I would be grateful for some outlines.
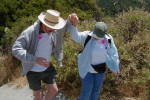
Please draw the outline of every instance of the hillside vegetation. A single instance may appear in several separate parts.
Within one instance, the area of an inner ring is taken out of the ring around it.
[[[112,18],[103,18],[103,21],[107,22],[109,25],[109,32],[113,37],[118,49],[121,63],[121,74],[117,79],[108,69],[106,79],[103,90],[103,97],[110,97],[115,96],[119,98],[123,96],[141,98],[138,100],[149,100],[147,99],[150,94],[150,86],[149,88],[150,80],[150,65],[149,61],[150,57],[150,28],[149,30],[150,24],[150,15],[149,13],[139,9],[133,10],[131,9],[127,12],[121,13],[116,16],[118,17]],[[81,46],[66,38],[65,43],[65,49],[64,53],[65,57],[64,62],[65,68],[59,69],[58,83],[59,83],[62,89],[67,95],[69,94],[75,96],[79,95],[80,85],[80,83],[76,61],[77,55],[81,48]],[[83,21],[80,26],[80,30],[91,29],[95,22],[93,21]]]
[[[98,1],[92,0],[1,0],[0,5],[0,38],[0,77],[0,85],[8,82],[20,76],[21,68],[20,62],[11,56],[11,47],[13,42],[20,33],[29,25],[33,24],[40,12],[47,9],[55,9],[59,10],[64,18],[67,18],[68,14],[72,12],[76,12],[80,18],[80,22],[78,26],[80,31],[87,30],[92,30],[93,26],[96,21],[105,21],[109,26],[109,32],[113,37],[119,52],[119,55],[121,63],[121,75],[117,78],[108,70],[102,94],[102,98],[105,100],[105,96],[112,98],[117,98],[117,100],[122,97],[134,97],[139,98],[139,100],[150,100],[150,38],[150,16],[149,9],[150,1],[148,0],[96,0]],[[71,40],[69,34],[66,32],[65,37],[64,48],[64,59],[63,61],[64,67],[60,68],[56,66],[56,62],[57,61],[53,60],[58,72],[57,82],[61,91],[67,96],[73,98],[78,96],[80,91],[81,85],[79,76],[76,62],[78,53],[82,47]]]

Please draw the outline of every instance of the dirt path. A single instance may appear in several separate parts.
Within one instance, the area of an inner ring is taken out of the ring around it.
[[[26,83],[26,79],[25,78],[21,78],[19,79],[18,79],[14,82],[7,84],[4,85],[0,87],[0,100],[33,100],[34,96],[33,98],[33,92],[31,91]],[[59,93],[56,97],[55,100],[67,100],[63,94]],[[119,100],[143,100],[143,99],[127,98],[121,98],[123,99],[119,99]],[[118,100],[118,99],[110,99],[110,98],[106,100]]]
[[[33,100],[33,97],[32,92],[33,91],[29,90],[28,86],[26,86],[23,88],[19,88],[15,85],[11,85],[11,86],[8,84],[5,85],[1,87],[0,88],[0,100]]]
[[[19,79],[17,79],[17,81],[9,83],[10,84],[6,84],[0,87],[0,100],[33,100],[34,97],[33,94],[32,90],[30,90],[28,85],[26,83],[25,79],[23,78]],[[67,99],[66,99],[64,95],[61,94],[63,93],[58,93],[58,94],[55,99],[56,100],[69,100]]]

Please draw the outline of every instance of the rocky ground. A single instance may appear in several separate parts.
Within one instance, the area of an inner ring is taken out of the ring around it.
[[[34,97],[32,91],[29,89],[27,85],[24,87],[20,87],[22,88],[15,86],[17,85],[11,85],[7,84],[5,85],[0,87],[0,100],[33,100]],[[57,96],[56,96],[55,100],[69,100],[64,97],[66,96],[64,96],[60,93],[59,92]]]
[[[17,80],[17,81],[6,84],[0,87],[0,100],[33,100],[34,97],[32,92],[29,88],[27,84],[24,83],[26,83],[24,78],[22,79],[23,78]],[[70,99],[66,99],[66,98],[62,93],[58,93],[58,94],[55,99],[56,100],[68,100]],[[126,97],[118,100],[137,100],[141,100],[142,99],[128,98]],[[118,99],[112,98],[108,98],[108,99],[105,100],[117,100]],[[77,100],[76,98],[75,100]]]

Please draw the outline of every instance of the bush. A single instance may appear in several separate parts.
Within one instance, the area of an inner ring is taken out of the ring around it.
[[[12,28],[10,28],[6,27],[5,30],[5,34],[1,40],[0,43],[2,44],[2,48],[1,52],[6,53],[11,52],[11,49],[12,45],[16,39],[21,33],[24,29],[25,29],[30,25],[34,23],[34,22],[37,18],[38,17],[31,16],[29,17],[24,17],[15,22]]]
[[[148,92],[149,88],[147,85],[149,83],[150,79],[149,77],[150,73],[150,66],[149,62],[150,54],[150,41],[149,37],[150,37],[149,31],[150,33],[149,27],[150,23],[149,18],[150,20],[150,14],[140,9],[131,9],[127,12],[124,12],[119,14],[116,18],[106,18],[102,20],[109,24],[109,32],[114,38],[114,40],[118,49],[121,63],[121,75],[117,78],[108,70],[107,72],[106,79],[102,93],[102,98],[106,99],[106,97],[110,97],[110,98],[114,97],[114,96],[118,98],[118,99],[125,96],[130,97],[134,97],[141,98],[141,100],[145,100],[148,96]],[[81,46],[69,40],[68,41],[69,36],[66,36],[65,46],[64,55],[65,53],[64,64],[65,67],[59,70],[58,71],[59,76],[58,77],[58,83],[62,83],[60,85],[63,92],[67,95],[71,97],[75,96],[75,97],[79,95],[80,90],[81,86],[79,78],[77,66],[76,61],[76,57]],[[82,30],[88,30],[92,29],[95,22],[96,21],[85,21],[81,23],[80,28]]]
[[[20,77],[21,75],[21,71],[20,67],[21,69],[20,65],[21,66],[20,62],[10,55],[1,55],[0,60],[0,77],[1,75],[0,82],[0,86],[11,81],[16,79]]]
[[[121,62],[121,66],[122,72],[121,70],[121,75],[118,81],[120,82],[117,87],[118,87],[118,91],[121,93],[118,95],[133,96],[138,96],[144,98],[146,98],[146,92],[148,89],[147,85],[149,81],[150,80],[147,75],[148,75],[150,75],[150,65],[149,61],[150,55],[150,38],[149,40],[150,34],[150,28],[149,30],[150,24],[150,14],[142,9],[134,9],[136,10],[131,9],[127,12],[120,13],[116,18],[115,18],[111,20],[109,19],[110,26],[109,33],[113,35],[115,42],[118,48],[119,53]],[[125,91],[127,90],[131,92],[129,92]],[[148,74],[146,75],[145,74],[146,72]],[[109,77],[108,78],[110,81]]]

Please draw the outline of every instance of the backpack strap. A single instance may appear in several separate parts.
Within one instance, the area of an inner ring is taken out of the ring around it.
[[[108,45],[111,49],[111,41],[112,41],[109,34],[105,34],[110,38],[108,40],[107,38],[108,44]]]
[[[91,38],[91,37],[92,36],[88,35],[85,41],[84,46],[85,47],[88,42]],[[111,39],[108,39],[108,42],[110,46],[111,44]],[[110,37],[109,34],[105,34],[109,37]]]
[[[89,41],[91,38],[91,37],[92,36],[88,35],[85,41],[83,49],[78,53],[81,53],[83,51],[86,45]],[[111,39],[108,39],[108,43],[110,47],[111,44]],[[105,34],[109,37],[110,37],[109,34]],[[106,47],[106,49],[107,49],[107,48]]]
[[[92,36],[88,35],[85,41],[84,46],[85,47],[88,42],[91,38],[91,37]]]
[[[88,35],[85,41],[83,49],[80,51],[79,50],[79,54],[80,52],[81,54],[84,49],[86,45],[91,38],[91,37],[92,36]]]

